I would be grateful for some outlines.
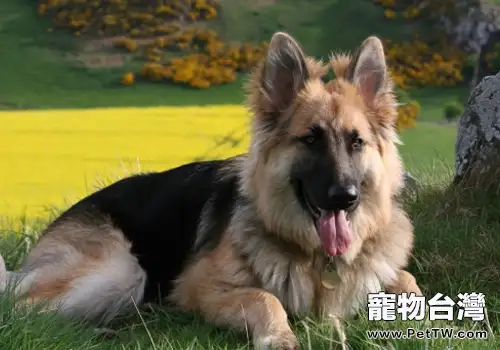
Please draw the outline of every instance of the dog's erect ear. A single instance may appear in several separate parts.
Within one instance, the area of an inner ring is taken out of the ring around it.
[[[387,81],[387,68],[383,46],[381,40],[374,36],[371,36],[366,39],[357,50],[350,64],[345,73],[344,78],[357,85],[360,92],[367,104],[371,105],[378,94],[386,89]]]
[[[270,42],[264,64],[260,83],[270,108],[273,113],[278,113],[289,107],[299,91],[303,88],[308,77],[308,72],[306,64],[305,56],[299,44],[288,34],[281,32],[277,32],[273,36]]]

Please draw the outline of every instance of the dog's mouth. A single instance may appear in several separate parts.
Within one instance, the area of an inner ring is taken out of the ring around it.
[[[297,183],[297,188],[300,200],[305,208],[308,210],[315,224],[317,232],[322,244],[324,252],[329,256],[334,256],[344,254],[348,249],[352,241],[352,235],[350,222],[346,210],[336,210],[330,211],[324,210],[312,204],[312,202],[300,182]]]

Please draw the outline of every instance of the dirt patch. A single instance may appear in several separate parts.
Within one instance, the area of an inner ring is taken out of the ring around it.
[[[113,37],[95,38],[90,38],[82,41],[79,48],[79,52],[99,52],[106,51],[114,49],[114,43],[116,39],[124,36],[111,36]],[[180,28],[179,32],[174,33],[169,35],[159,36],[155,36],[140,38],[132,38],[136,43],[138,47],[148,46],[153,40],[160,38],[168,39],[173,35],[180,32],[188,27],[183,19],[174,21],[170,21],[163,23],[166,25],[173,24],[177,24]]]
[[[243,4],[244,2],[245,4],[255,8],[259,8],[268,6],[273,5],[279,1],[277,0],[242,0]]]
[[[94,69],[117,68],[124,66],[128,61],[129,57],[123,54],[116,54],[94,53],[82,53],[74,55],[68,55],[67,59],[71,61],[77,65],[85,68]]]
[[[84,41],[81,45],[79,49],[82,52],[88,53],[89,52],[96,52],[101,51],[108,50],[114,47],[114,43],[115,37],[108,37],[110,38],[96,39],[91,39]]]
[[[91,53],[107,51],[114,50],[115,46],[114,42],[118,37],[111,37],[107,38],[99,39],[94,39],[88,40],[82,43],[79,49],[80,52],[85,53]],[[133,38],[138,48],[146,46],[150,44],[155,40],[162,38],[166,40],[172,37],[168,35],[166,36],[159,36],[143,38]]]

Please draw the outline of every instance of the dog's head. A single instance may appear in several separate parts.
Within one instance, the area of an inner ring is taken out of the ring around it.
[[[353,56],[335,56],[327,66],[306,57],[298,43],[286,33],[276,33],[270,41],[267,57],[255,72],[250,84],[249,105],[254,115],[252,143],[248,161],[243,174],[243,188],[246,194],[255,198],[260,216],[264,218],[268,230],[298,243],[305,249],[323,248],[326,254],[333,256],[345,253],[355,239],[368,234],[357,232],[355,225],[356,217],[371,215],[374,222],[380,223],[390,215],[390,203],[402,180],[401,166],[396,149],[397,137],[393,127],[396,114],[392,85],[387,70],[382,43],[377,37],[368,37]],[[337,77],[325,83],[322,78],[331,68]]]

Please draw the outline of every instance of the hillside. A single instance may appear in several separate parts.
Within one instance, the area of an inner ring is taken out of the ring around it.
[[[113,67],[108,64],[98,68],[83,68],[74,59],[82,54],[83,40],[68,33],[51,30],[49,20],[38,16],[36,6],[32,0],[3,0],[0,4],[0,40],[3,46],[0,64],[4,83],[0,87],[0,106],[11,108],[67,108],[72,107],[172,105],[240,103],[244,98],[240,88],[243,77],[239,76],[235,83],[214,87],[202,92],[193,89],[161,83],[144,83],[127,87],[120,86],[120,76],[127,71],[138,69],[138,63],[132,61]],[[330,51],[351,49],[367,36],[373,34],[386,38],[403,38],[413,31],[410,25],[384,19],[383,9],[375,5],[372,0],[333,1],[329,0],[294,0],[280,1],[220,0],[221,9],[217,18],[206,25],[210,28],[216,30],[225,41],[256,42],[269,39],[272,33],[277,30],[288,31],[303,43],[305,50],[312,55],[327,57]]]

